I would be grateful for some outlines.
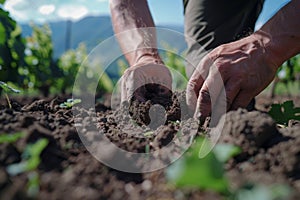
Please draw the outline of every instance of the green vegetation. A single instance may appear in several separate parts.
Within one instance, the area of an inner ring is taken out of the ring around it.
[[[21,28],[17,25],[16,21],[12,19],[9,15],[9,13],[5,11],[0,6],[0,80],[6,82],[10,81],[16,83],[21,84],[22,80],[22,77],[19,77],[18,68],[24,66],[25,64],[24,58],[25,42],[24,38],[21,37]],[[4,1],[0,2],[4,4]]]
[[[27,144],[26,148],[22,154],[22,160],[20,163],[16,163],[12,164],[7,167],[7,172],[11,175],[17,175],[21,173],[28,172],[28,176],[27,191],[29,197],[34,197],[38,194],[40,181],[39,180],[39,175],[37,171],[39,165],[41,161],[41,154],[48,144],[48,139],[44,138],[43,139],[39,139],[39,140],[32,144]]]
[[[283,64],[278,70],[275,79],[270,88],[270,96],[273,97],[277,94],[278,95],[284,95],[282,94],[289,95],[299,95],[300,87],[300,54],[298,54],[298,55],[290,59]]]
[[[167,169],[167,177],[170,183],[179,188],[208,190],[217,192],[226,199],[243,200],[253,199],[264,200],[286,199],[290,195],[291,191],[289,187],[285,185],[274,185],[272,186],[254,185],[249,184],[235,190],[231,189],[228,180],[225,175],[224,163],[241,152],[241,148],[227,144],[217,144],[213,150],[203,158],[199,158],[199,151],[201,150],[207,151],[203,148],[209,147],[204,145],[205,138],[199,137],[196,141],[183,157],[178,160]]]
[[[281,104],[272,104],[270,111],[267,113],[279,124],[286,125],[287,127],[289,120],[300,120],[300,107],[295,107],[293,101],[287,101]]]
[[[3,143],[13,143],[15,142],[21,138],[22,138],[26,135],[22,132],[17,132],[19,133],[9,134],[1,134],[0,137],[0,144]]]
[[[172,76],[174,88],[181,90],[184,90],[186,87],[188,78],[187,77],[185,69],[184,56],[185,55],[182,55],[180,56],[177,49],[173,48],[167,44],[164,44],[165,49],[168,49],[168,51],[163,52],[161,55],[165,65],[171,69]]]
[[[30,88],[35,88],[42,92],[45,97],[49,95],[50,88],[53,84],[54,86],[56,75],[60,75],[56,71],[58,70],[53,59],[53,48],[51,36],[51,31],[48,25],[40,26],[42,27],[31,24],[33,32],[30,37],[26,38],[26,58],[25,56],[26,65],[24,68],[20,68],[19,71],[20,74],[25,76],[24,83],[26,85]]]
[[[4,90],[4,94],[5,96],[10,109],[12,108],[12,106],[9,98],[8,95],[9,92],[18,93],[20,93],[20,91],[16,89],[1,81],[0,82],[0,87]]]
[[[39,165],[41,160],[40,156],[45,147],[48,145],[48,140],[44,138],[37,141],[36,143],[32,144],[28,144],[25,149],[22,155],[23,160],[19,163],[13,164],[8,166],[7,169],[8,173],[12,175],[16,175],[25,172],[36,170]]]
[[[218,192],[222,194],[229,194],[229,185],[227,180],[224,174],[223,162],[218,159],[215,152],[210,152],[208,155],[201,159],[199,157],[199,150],[204,147],[202,145],[205,140],[201,137],[202,138],[198,138],[191,148],[186,152],[186,156],[178,160],[172,165],[168,168],[167,172],[167,176],[172,183],[179,187],[187,187],[211,190]],[[227,151],[228,154],[231,153],[230,157],[233,156],[232,151]],[[219,156],[228,158],[229,155],[223,155]]]
[[[85,77],[88,82],[94,83],[93,80],[97,81],[100,75],[102,76],[98,84],[98,90],[102,92],[112,92],[114,86],[113,82],[108,75],[104,71],[102,74],[96,74],[91,71],[92,67],[96,67],[101,70],[101,66],[96,66],[96,63],[91,63],[86,59],[88,55],[85,44],[80,44],[77,49],[66,51],[57,61],[53,57],[53,51],[52,34],[49,25],[38,26],[31,23],[32,31],[32,35],[26,38],[22,38],[21,33],[22,33],[21,29],[13,19],[9,15],[9,13],[0,8],[0,80],[12,84],[24,89],[26,94],[41,93],[45,96],[52,94],[63,93],[63,94],[72,92],[72,88],[77,74],[78,72]],[[89,91],[90,86],[88,85],[84,89]]]
[[[76,104],[81,103],[81,99],[69,99],[65,102],[60,104],[60,107],[63,108],[71,108]]]

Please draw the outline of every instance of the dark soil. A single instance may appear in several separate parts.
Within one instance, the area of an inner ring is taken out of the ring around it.
[[[41,163],[37,170],[40,176],[40,191],[36,198],[41,199],[222,199],[219,195],[213,192],[190,189],[177,189],[171,185],[167,184],[164,169],[149,173],[139,174],[121,172],[106,166],[94,158],[86,149],[82,143],[75,127],[72,110],[58,107],[66,98],[43,99],[43,100],[26,98],[13,101],[13,109],[8,109],[3,98],[0,105],[0,134],[6,133],[11,134],[21,131],[26,133],[26,137],[20,139],[14,144],[0,144],[0,199],[30,199],[27,192],[28,172],[13,176],[8,174],[7,168],[10,164],[20,162],[22,158],[22,153],[28,143],[33,143],[41,138],[48,138],[49,144],[41,154]],[[294,190],[293,199],[300,199],[300,123],[291,121],[290,127],[279,128],[269,116],[260,111],[248,112],[242,109],[228,113],[219,143],[230,143],[241,147],[242,153],[226,162],[226,172],[234,189],[246,183],[250,182],[266,184],[289,184]],[[180,127],[179,122],[183,118],[179,103],[183,97],[178,94],[174,94],[167,99],[158,99],[154,96],[149,97],[148,101],[141,103],[134,102],[127,106],[129,113],[124,114],[124,108],[114,111],[108,107],[98,103],[95,107],[97,118],[94,122],[100,131],[119,147],[134,152],[145,152],[148,145],[150,151],[159,149],[177,140],[177,133]],[[150,134],[146,138],[134,133],[135,127],[122,122],[134,120],[137,125]],[[78,108],[82,124],[91,123],[90,115],[91,111]],[[258,105],[256,107],[263,111],[267,110],[272,102],[268,99],[260,97],[257,101]],[[189,129],[184,129],[182,135],[189,137]],[[296,106],[300,104],[299,98],[295,98]],[[168,151],[162,151],[161,154],[168,155]]]

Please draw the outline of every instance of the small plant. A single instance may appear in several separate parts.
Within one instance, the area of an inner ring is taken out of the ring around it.
[[[20,163],[16,163],[9,165],[6,169],[9,174],[13,176],[16,175],[26,172],[30,172],[26,175],[28,176],[27,191],[27,195],[32,198],[35,198],[39,191],[40,187],[40,180],[38,172],[36,171],[41,161],[41,154],[48,144],[48,139],[44,138],[39,140],[33,144],[28,144],[22,154],[22,160]],[[15,140],[17,140],[17,138],[21,137],[21,134],[15,134],[14,139]],[[13,139],[9,139],[10,142]]]
[[[149,132],[145,132],[143,135],[146,137],[152,137],[154,133],[153,131],[147,131]]]
[[[169,167],[167,169],[167,179],[181,189],[182,187],[186,188],[208,190],[215,191],[224,197],[224,199],[245,200],[251,199],[264,200],[287,199],[291,193],[290,187],[286,185],[274,185],[266,186],[258,184],[247,184],[239,188],[235,189],[230,188],[229,182],[224,173],[224,163],[232,157],[237,155],[241,152],[240,148],[230,144],[217,144],[211,152],[210,152],[204,157],[200,159],[199,151],[206,150],[202,148],[210,147],[205,145],[205,139],[200,136],[184,156]]]
[[[300,120],[300,107],[295,107],[293,101],[287,101],[281,104],[272,104],[270,111],[268,113],[276,122],[276,123],[284,125],[288,125],[289,120]]]
[[[205,141],[202,137],[198,139],[188,151],[184,157],[177,161],[171,166],[167,170],[167,176],[170,181],[179,187],[189,187],[203,189],[212,190],[223,194],[230,195],[229,185],[227,180],[224,174],[223,162],[227,160],[231,157],[238,154],[241,151],[236,147],[231,145],[227,145],[219,146],[217,151],[211,152],[203,158],[199,159],[199,150],[203,148],[202,144]]]
[[[10,100],[7,93],[11,92],[16,93],[20,93],[20,90],[18,90],[1,81],[0,82],[0,87],[4,90],[4,94],[6,98],[9,108],[11,109],[12,107]]]
[[[22,154],[23,160],[19,163],[12,164],[7,167],[7,172],[12,175],[16,175],[25,172],[32,171],[36,170],[39,165],[41,160],[40,156],[42,152],[48,144],[48,140],[44,138],[37,141],[36,143],[32,144],[28,144],[25,149],[25,150]]]
[[[0,144],[3,143],[13,143],[17,141],[19,139],[24,137],[26,135],[22,132],[18,132],[20,133],[10,134],[1,134],[0,137]]]
[[[65,102],[60,104],[60,107],[63,108],[71,108],[76,104],[81,103],[81,99],[69,99]]]

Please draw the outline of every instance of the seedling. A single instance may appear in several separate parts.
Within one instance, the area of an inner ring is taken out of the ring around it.
[[[4,90],[4,94],[5,96],[10,109],[12,108],[12,106],[9,98],[8,95],[9,92],[18,93],[20,93],[20,90],[18,90],[1,81],[0,82],[0,87]]]
[[[20,133],[10,134],[1,134],[0,137],[0,144],[3,143],[13,143],[17,141],[19,139],[24,137],[26,135],[22,132],[18,132]]]
[[[185,156],[178,160],[172,165],[167,169],[167,175],[168,179],[178,187],[190,187],[195,188],[212,190],[224,194],[229,194],[229,185],[227,180],[224,174],[223,162],[219,161],[217,157],[214,152],[211,152],[203,158],[199,159],[199,151],[202,146],[204,140],[201,136],[193,145],[188,151]]]
[[[282,104],[274,104],[271,106],[271,110],[267,113],[276,121],[276,123],[285,125],[286,127],[288,124],[289,120],[300,120],[300,107],[295,107],[293,101],[287,101]]]
[[[145,132],[144,135],[146,137],[152,137],[154,133],[153,131],[147,131],[149,132]]]
[[[40,188],[40,179],[38,173],[35,171],[31,172],[28,175],[27,192],[28,196],[32,198],[36,197],[39,192]]]
[[[48,140],[44,138],[37,141],[36,143],[32,144],[28,144],[25,149],[25,150],[22,155],[23,159],[20,163],[12,164],[7,167],[7,172],[11,175],[16,175],[25,172],[32,171],[36,170],[39,165],[41,160],[40,156],[42,152],[48,144]]]
[[[71,108],[76,104],[81,103],[81,99],[69,99],[65,102],[60,104],[60,107],[63,108]]]

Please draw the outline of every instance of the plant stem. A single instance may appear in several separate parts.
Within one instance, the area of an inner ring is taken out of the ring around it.
[[[5,97],[6,97],[9,108],[12,109],[12,107],[11,103],[7,94],[5,92]]]

